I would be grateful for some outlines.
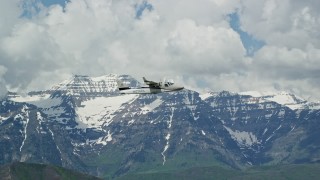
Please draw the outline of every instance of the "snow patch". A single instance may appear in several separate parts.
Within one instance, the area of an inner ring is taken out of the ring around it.
[[[172,125],[173,117],[174,112],[175,108],[173,107],[171,108],[172,114],[171,112],[170,118],[168,122],[169,124],[168,125],[169,130],[170,129]]]
[[[21,152],[24,145],[25,141],[27,138],[27,128],[29,123],[29,119],[28,115],[29,117],[28,111],[26,111],[27,107],[27,106],[24,105],[22,111],[22,112],[26,113],[26,117],[28,118],[25,118],[26,120],[26,122],[22,121],[24,125],[24,131],[21,133],[24,133],[24,140],[23,140],[21,145],[20,148],[20,152]],[[19,114],[22,119],[23,121],[23,116]],[[16,117],[15,118],[16,120]]]
[[[208,92],[207,93],[201,94],[199,96],[202,100],[206,100],[207,98],[212,97],[212,93]]]
[[[300,102],[304,101],[303,99],[298,97],[294,98],[294,96],[284,92],[279,94],[278,94],[268,97],[264,98],[270,101],[272,101],[282,105],[284,105],[294,110],[295,109],[299,109],[303,107],[303,104]]]
[[[14,120],[21,119],[23,119],[23,116],[21,114],[17,114],[16,116],[15,114]],[[23,120],[22,123],[24,123]]]
[[[274,135],[273,133],[271,136],[266,139],[266,141],[269,141]]]
[[[237,94],[244,95],[249,95],[253,97],[269,101],[275,102],[281,105],[283,105],[293,110],[300,109],[320,109],[320,104],[311,102],[308,102],[302,98],[297,96],[283,91],[281,92],[264,92],[252,91],[249,91],[245,92],[241,92]]]
[[[168,140],[166,145],[165,145],[164,149],[161,154],[163,157],[163,166],[165,164],[166,160],[166,156],[164,154],[167,150],[169,147]]]
[[[190,98],[188,93],[185,93],[184,95],[184,99],[183,100],[184,104],[191,105],[195,103],[194,93],[190,93],[190,97],[191,96]]]
[[[127,95],[108,97],[98,97],[94,99],[89,100],[82,103],[81,106],[76,108],[76,112],[78,116],[76,120],[78,124],[78,128],[86,129],[87,128],[94,128],[101,129],[103,125],[104,125],[108,126],[112,121],[113,117],[117,114],[114,113],[122,109],[121,108],[123,104],[127,103],[128,104],[132,103],[132,102],[139,96],[134,94],[131,94]]]
[[[11,116],[7,117],[0,116],[0,122],[5,121]]]
[[[164,148],[164,149],[161,154],[163,157],[163,165],[165,164],[166,160],[165,152],[166,152],[169,147],[169,142],[171,135],[172,134],[168,133],[165,138],[166,140],[166,144]],[[171,109],[171,113],[168,125],[169,132],[170,130],[172,125],[174,110],[176,109],[172,107]]]
[[[201,131],[202,135],[206,135],[206,134],[202,129]]]
[[[160,99],[157,98],[156,100],[149,104],[141,108],[142,112],[142,114],[146,114],[151,111],[160,106],[163,102],[163,101],[164,100]]]
[[[37,112],[37,113],[38,127],[37,125],[36,129],[38,133],[41,132],[41,122],[43,122],[43,118],[40,112]]]
[[[164,138],[168,141],[170,138],[171,134],[167,134],[168,135]]]
[[[264,135],[268,130],[268,128],[265,128],[263,134]]]
[[[134,123],[136,121],[133,119],[129,121],[128,120],[128,125],[130,125]]]
[[[225,126],[224,127],[229,133],[234,140],[238,142],[239,145],[246,146],[252,146],[254,144],[258,144],[260,143],[255,135],[252,133],[251,132],[239,131],[238,130],[234,131],[229,128]]]
[[[282,126],[281,124],[275,131],[279,130]]]
[[[37,112],[37,120],[39,121],[43,121],[43,118],[40,112]]]
[[[192,114],[195,121],[199,119],[199,115],[198,117],[195,117],[195,111],[197,107],[196,105],[187,105],[187,106],[190,110]]]
[[[109,129],[107,136],[98,138],[97,140],[92,140],[89,142],[99,144],[105,145],[104,146],[108,144],[108,142],[112,141],[112,134],[111,134]]]

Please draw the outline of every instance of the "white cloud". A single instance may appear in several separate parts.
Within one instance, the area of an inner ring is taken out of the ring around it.
[[[4,96],[5,98],[5,96],[7,93],[8,92],[5,86],[5,83],[1,82],[0,83],[0,101]]]
[[[4,76],[7,82],[13,87],[19,87],[23,88],[29,85],[30,82],[35,78],[41,76],[41,73],[44,73],[60,67],[64,65],[63,56],[60,55],[59,48],[51,38],[44,26],[38,25],[34,23],[28,22],[23,22],[18,24],[17,24],[13,30],[11,35],[6,37],[1,40],[0,47],[4,58],[2,63],[8,70]]]
[[[253,73],[267,84],[275,84],[283,90],[295,91],[301,93],[300,96],[307,96],[301,92],[307,93],[315,98],[320,99],[318,93],[320,86],[315,83],[320,81],[319,67],[320,61],[320,36],[318,30],[320,27],[320,13],[318,10],[320,7],[320,2],[313,0],[302,1],[296,0],[286,0],[282,1],[268,0],[261,1],[243,0],[241,2],[240,18],[241,28],[255,37],[266,42],[266,45],[254,55],[251,73]]]
[[[289,79],[299,79],[310,78],[314,75],[319,78],[320,74],[320,69],[319,65],[320,61],[320,49],[317,49],[312,46],[306,47],[306,50],[303,50],[295,48],[290,49],[286,47],[267,46],[263,48],[256,54],[254,63],[257,73],[263,73],[262,69],[269,69],[266,71],[270,77],[274,78],[279,77],[285,77]]]
[[[0,7],[0,41],[1,43],[3,37],[5,37],[11,33],[12,29],[17,22],[19,22],[19,18],[21,11],[19,7],[20,5],[20,1],[18,0],[13,0],[11,1],[2,1]],[[3,53],[0,48],[0,100],[7,92],[6,83],[4,79],[4,76],[8,71],[7,67],[3,64],[3,61],[6,61],[5,57]]]
[[[6,95],[8,91],[7,90],[5,83],[1,77],[5,74],[7,70],[6,69],[6,68],[0,65],[0,100]]]
[[[320,12],[319,14],[320,3],[315,0],[299,1],[301,0],[285,0],[281,1],[271,0],[264,0],[260,1],[250,0],[242,0],[242,6],[240,12],[241,28],[259,39],[263,40],[268,44],[279,46],[285,46],[289,48],[300,48],[302,49],[311,43],[316,47],[320,49],[320,42],[318,41],[319,35],[318,30],[320,27]]]
[[[218,90],[244,91],[249,90],[271,90],[275,89],[290,90],[300,93],[309,93],[316,98],[319,85],[314,82],[319,82],[320,40],[318,29],[320,29],[319,2],[310,0],[306,1],[290,0],[279,1],[271,0],[256,1],[252,0],[242,0],[238,2],[218,0],[202,0],[198,1],[188,0],[166,1],[150,0],[146,3],[152,5],[152,9],[146,8],[137,19],[136,11],[140,4],[147,2],[143,0],[120,0],[116,1],[108,0],[72,0],[63,7],[56,5],[47,8],[40,6],[39,12],[31,18],[19,18],[22,12],[19,8],[20,1],[1,2],[0,10],[0,56],[1,60],[0,65],[7,69],[2,78],[10,87],[25,90],[49,88],[52,84],[68,78],[73,74],[80,74],[97,76],[110,73],[130,74],[137,78],[144,76],[157,80],[163,76],[172,77],[184,82],[186,87],[197,89],[208,87]],[[228,15],[238,10],[242,30],[267,43],[252,57],[246,57],[246,52],[237,33],[229,27]],[[11,20],[2,21],[7,18]]]
[[[193,74],[208,75],[217,75],[221,73],[228,73],[236,71],[244,71],[246,68],[245,50],[237,33],[229,28],[197,25],[193,20],[188,19],[178,21],[175,29],[171,32],[167,42],[168,44],[166,48],[170,57],[168,64],[173,66],[177,70],[181,72],[186,71]]]
[[[12,28],[19,19],[19,17],[21,13],[21,9],[19,8],[20,4],[20,0],[11,0],[9,1],[1,1],[0,12],[0,38],[10,33]]]

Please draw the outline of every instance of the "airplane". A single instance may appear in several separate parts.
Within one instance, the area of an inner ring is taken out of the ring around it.
[[[143,77],[144,83],[149,86],[145,86],[138,88],[132,88],[127,85],[126,85],[120,80],[119,79],[117,80],[118,88],[121,94],[155,94],[165,92],[179,91],[185,88],[181,86],[177,86],[171,81],[164,80],[161,82],[156,82],[147,80],[145,77]]]

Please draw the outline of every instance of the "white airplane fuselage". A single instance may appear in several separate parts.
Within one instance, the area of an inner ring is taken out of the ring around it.
[[[183,87],[173,86],[171,86],[167,88],[157,88],[147,87],[135,88],[131,88],[120,90],[120,93],[123,94],[155,94],[159,93],[166,92],[178,91],[183,89]]]

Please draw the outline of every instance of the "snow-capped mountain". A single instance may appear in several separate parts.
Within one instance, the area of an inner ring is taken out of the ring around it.
[[[320,109],[320,103],[309,102],[300,97],[297,96],[291,93],[283,92],[263,92],[263,93],[255,91],[252,91],[248,92],[242,92],[238,94],[243,95],[249,95],[253,97],[260,98],[265,100],[272,101],[285,106],[289,107],[289,108],[294,110],[299,109]]]
[[[285,92],[286,91],[276,92],[266,92],[252,91],[248,91],[246,92],[232,93],[234,94],[243,95],[243,96],[247,95],[253,97],[254,101],[260,101],[258,102],[266,101],[275,102],[281,105],[288,107],[293,110],[302,109],[320,109],[320,103],[318,102],[310,102],[302,98],[291,93]],[[216,95],[220,93],[218,92],[208,92],[200,95],[203,100],[205,100],[205,99]]]
[[[134,86],[140,86],[139,82],[128,75],[118,76],[112,74],[96,78],[85,76],[76,76],[69,80],[59,84],[46,91],[29,93],[27,97],[16,96],[11,95],[0,101],[0,164],[17,161],[49,163],[79,170],[102,177],[113,177],[136,171],[146,171],[154,169],[175,169],[199,166],[219,165],[240,168],[256,165],[269,164],[318,162],[320,157],[319,124],[320,111],[317,104],[312,104],[292,94],[282,92],[270,94],[253,92],[239,93],[233,93],[226,91],[203,94],[189,90],[185,90],[172,93],[141,95],[120,95],[117,90],[115,79],[119,77]]]

